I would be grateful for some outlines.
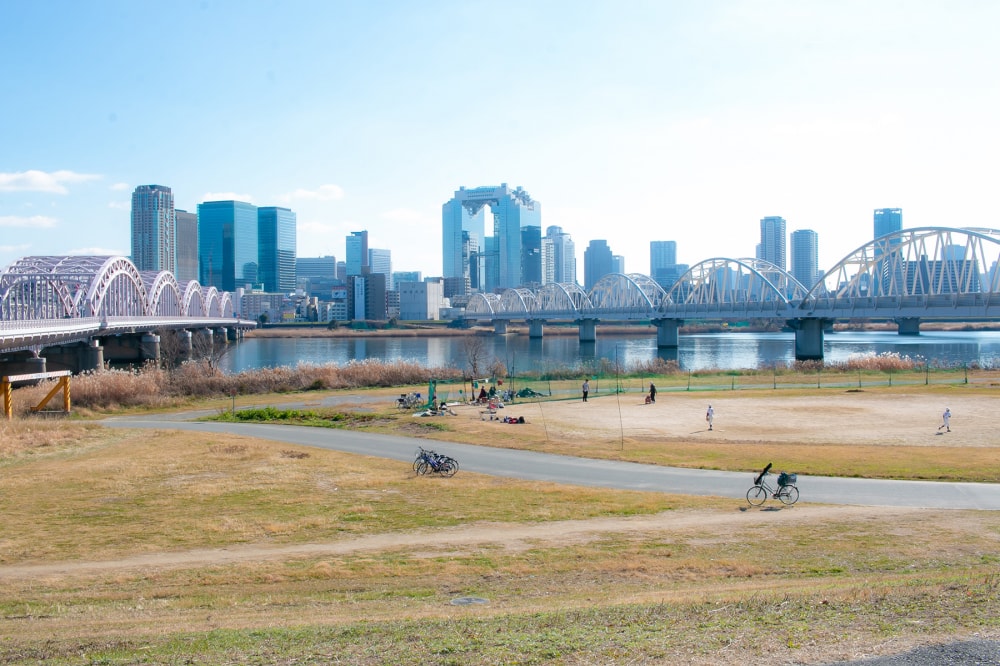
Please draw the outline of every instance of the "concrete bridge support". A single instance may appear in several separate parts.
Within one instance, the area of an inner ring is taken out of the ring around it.
[[[823,359],[824,328],[827,320],[819,318],[800,318],[788,322],[795,332],[795,360],[819,360]]]
[[[672,348],[677,348],[679,344],[679,335],[678,330],[683,321],[675,319],[659,319],[651,321],[657,329],[657,349]]]
[[[597,341],[596,328],[599,319],[582,319],[577,321],[579,328],[579,341],[582,343],[593,343]]]
[[[535,319],[531,320],[528,320],[529,332],[529,339],[539,339],[543,338],[543,331],[544,321],[542,320]]]
[[[895,320],[898,326],[898,335],[915,336],[919,335],[919,329],[920,319],[917,317],[907,317],[905,318],[899,318]]]
[[[24,352],[20,354],[13,354],[9,356],[2,362],[0,362],[0,376],[6,376],[24,374],[33,374],[47,371],[47,363],[45,358],[34,354],[33,352]]]
[[[119,335],[102,339],[105,360],[115,363],[128,363],[139,364],[149,361],[160,361],[160,336],[148,333],[130,335]]]
[[[46,348],[40,353],[46,360],[47,371],[68,370],[75,374],[103,369],[104,365],[104,350],[98,339],[93,339],[88,342],[83,342]]]
[[[201,357],[211,354],[214,350],[214,333],[213,329],[207,328],[197,329],[192,331],[192,339],[193,353]]]
[[[494,328],[494,333],[497,335],[503,335],[507,333],[507,320],[497,319],[492,321]]]

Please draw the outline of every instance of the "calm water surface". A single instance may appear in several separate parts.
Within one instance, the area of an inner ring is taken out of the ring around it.
[[[501,359],[514,374],[527,368],[572,367],[599,359],[617,360],[625,366],[657,357],[677,360],[682,368],[692,370],[711,368],[734,369],[764,367],[779,362],[794,362],[794,336],[790,333],[714,333],[682,336],[677,350],[657,350],[654,334],[630,336],[607,336],[594,343],[580,343],[576,335],[547,337],[537,341],[518,335],[484,337],[487,347],[485,359]],[[263,367],[294,365],[301,362],[318,364],[333,363],[340,364],[368,359],[411,361],[429,367],[468,367],[462,337],[433,337],[429,338],[251,338],[238,343],[223,360],[223,368],[234,372]],[[918,359],[957,365],[975,363],[987,366],[1000,366],[1000,332],[927,332],[914,337],[900,336],[893,332],[840,332],[825,335],[824,353],[826,362],[846,361],[852,355],[889,352]]]

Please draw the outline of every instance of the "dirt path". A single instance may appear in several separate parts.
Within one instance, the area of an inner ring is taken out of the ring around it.
[[[517,552],[543,544],[547,546],[585,543],[609,534],[641,533],[646,535],[659,533],[672,534],[708,531],[726,533],[743,527],[760,525],[781,526],[835,519],[890,518],[927,510],[814,505],[782,509],[746,509],[727,511],[676,511],[647,516],[558,521],[542,523],[479,523],[455,527],[380,534],[333,541],[280,546],[250,545],[213,549],[199,549],[150,553],[109,560],[64,562],[0,567],[0,579],[31,579],[106,573],[117,571],[211,566],[302,557],[342,556],[356,553],[408,549],[412,557],[436,557],[468,553],[485,546],[501,546],[509,551]]]

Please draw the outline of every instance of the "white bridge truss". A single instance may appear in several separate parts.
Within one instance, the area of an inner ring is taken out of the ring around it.
[[[548,284],[537,290],[510,289],[498,294],[475,294],[467,305],[466,318],[484,320],[572,320],[593,319],[616,320],[700,319],[741,320],[753,318],[799,319],[804,318],[855,318],[1000,319],[1000,231],[991,229],[961,229],[935,227],[903,230],[869,242],[840,261],[814,285],[802,285],[786,271],[764,260],[745,258],[711,258],[692,266],[667,292],[649,277],[639,274],[608,274],[587,293],[575,284]]]
[[[170,271],[140,272],[128,258],[120,256],[31,256],[16,260],[0,272],[0,349],[21,348],[29,344],[42,344],[88,337],[98,333],[107,334],[137,330],[236,325],[232,296],[213,287],[204,288],[195,280],[180,285]]]

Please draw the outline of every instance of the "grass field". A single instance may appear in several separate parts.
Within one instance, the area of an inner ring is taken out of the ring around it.
[[[85,421],[20,419],[0,425],[0,505],[6,524],[0,543],[1,662],[17,664],[330,664],[718,664],[763,659],[776,663],[814,663],[901,650],[912,645],[975,636],[1000,637],[1000,517],[996,513],[823,506],[803,502],[788,510],[748,510],[744,502],[530,483],[461,472],[453,478],[417,477],[406,464],[227,435],[109,430]],[[305,409],[323,411],[326,398],[338,400],[336,425],[592,456],[748,470],[770,455],[822,473],[995,480],[998,461],[990,433],[977,434],[995,397],[986,387],[948,388],[869,389],[862,394],[808,390],[710,396],[719,409],[718,434],[686,427],[703,407],[706,394],[661,397],[652,409],[601,395],[586,405],[571,400],[509,405],[505,411],[530,415],[526,427],[481,420],[475,407],[436,420],[393,410],[390,399],[400,391],[290,395],[260,403],[303,402]],[[916,422],[946,398],[967,436],[948,441]],[[886,433],[848,438],[825,422],[883,420],[894,406],[916,417],[886,426]],[[766,427],[791,404],[822,404],[828,415],[812,410],[812,427]],[[208,411],[223,412],[228,404],[219,400]]]

